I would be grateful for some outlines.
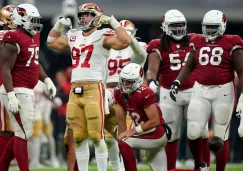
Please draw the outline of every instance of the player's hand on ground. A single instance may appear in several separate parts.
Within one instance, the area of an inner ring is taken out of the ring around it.
[[[118,139],[124,141],[128,140],[126,139],[136,134],[137,132],[135,128],[133,128],[128,130],[127,130],[119,135]]]
[[[170,89],[170,96],[172,100],[176,101],[176,95],[178,94],[178,90],[180,85],[180,82],[177,80],[173,81],[173,82]]]
[[[49,96],[52,100],[56,95],[56,88],[51,79],[50,78],[46,78],[44,81],[45,85],[46,83],[48,94],[49,92]]]
[[[19,112],[20,108],[20,103],[16,96],[14,91],[12,91],[7,94],[9,102],[8,100],[8,108],[11,113],[15,114]]]

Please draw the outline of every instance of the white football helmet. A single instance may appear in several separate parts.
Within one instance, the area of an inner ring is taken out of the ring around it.
[[[19,4],[13,11],[13,19],[14,25],[19,26],[20,26],[30,33],[31,35],[35,35],[37,32],[41,32],[43,26],[40,22],[41,17],[37,8],[34,6],[30,4]]]
[[[129,35],[133,35],[136,31],[136,29],[134,25],[131,21],[127,20],[122,20],[121,19],[120,24],[124,29],[125,27],[125,29]]]
[[[187,23],[186,19],[182,13],[179,11],[174,9],[166,12],[162,19],[162,27],[161,27],[166,34],[167,35],[172,37],[176,40],[180,40],[186,35]]]
[[[223,35],[226,29],[226,17],[221,11],[217,10],[212,10],[208,12],[204,15],[204,16],[202,24],[202,30],[203,34],[208,40],[213,41],[219,36]]]
[[[122,69],[122,70],[119,76],[119,84],[123,93],[130,93],[134,91],[142,85],[143,81],[144,73],[143,68],[139,65],[135,63],[131,63],[127,65]]]

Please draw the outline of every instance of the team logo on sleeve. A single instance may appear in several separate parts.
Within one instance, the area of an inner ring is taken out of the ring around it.
[[[226,21],[226,17],[223,13],[222,20],[222,22],[225,23]]]
[[[28,15],[27,14],[27,13],[25,9],[20,7],[16,7],[18,14],[23,17]]]
[[[74,42],[76,40],[76,36],[70,36],[70,42]]]

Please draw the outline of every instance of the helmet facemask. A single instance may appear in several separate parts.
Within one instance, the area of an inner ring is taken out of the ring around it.
[[[28,31],[33,35],[35,35],[37,32],[40,33],[43,27],[43,23],[42,25],[40,21],[41,19],[41,17],[36,17],[28,16],[27,20],[30,22],[29,28],[26,30]]]
[[[137,84],[139,80],[140,79],[130,79],[120,78],[120,79],[119,83],[121,88],[122,88],[122,92],[125,93],[130,93],[134,91],[138,88],[137,85]]]
[[[84,12],[79,12],[78,15],[78,24],[79,28],[83,31],[88,31],[95,27],[95,19],[97,18],[96,14],[92,11],[82,11]],[[87,21],[88,19],[88,23]]]
[[[221,29],[221,25],[219,24],[206,24],[202,23],[202,30],[203,34],[208,40],[212,41],[216,39],[217,37],[221,35],[220,31]]]
[[[177,23],[172,23],[168,24],[168,31],[169,35],[175,39],[176,40],[181,40],[186,34],[186,23],[184,22],[175,22]]]

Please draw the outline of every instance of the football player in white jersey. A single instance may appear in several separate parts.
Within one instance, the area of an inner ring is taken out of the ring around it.
[[[108,154],[103,132],[104,128],[104,85],[102,81],[110,48],[118,50],[128,47],[131,43],[131,39],[127,32],[113,16],[109,17],[104,15],[101,9],[96,4],[88,3],[80,6],[77,11],[79,30],[71,29],[66,36],[61,36],[60,33],[64,26],[72,26],[69,18],[59,18],[48,36],[48,45],[54,49],[59,50],[65,50],[70,48],[71,52],[73,66],[71,82],[72,86],[69,101],[67,105],[67,121],[73,132],[73,136],[76,143],[76,156],[79,170],[88,170],[89,151],[88,148],[88,137],[94,142],[96,159],[98,168],[99,171],[107,170],[107,160]],[[103,24],[110,24],[115,31],[108,29],[97,30],[98,26]]]
[[[126,48],[122,50],[117,50],[111,49],[107,63],[107,78],[106,82],[107,88],[112,89],[116,87],[118,85],[119,81],[119,75],[124,66],[132,62],[140,65],[143,66],[146,60],[147,54],[146,50],[145,49],[147,44],[143,42],[138,42],[136,38],[135,39],[136,31],[137,31],[134,25],[131,21],[127,20],[122,20],[121,22],[120,20],[120,25],[125,28],[128,34],[131,35],[132,42],[131,45]],[[111,109],[110,114],[106,116],[105,123],[105,128],[108,130],[105,130],[106,144],[107,142],[109,160],[114,171],[118,170],[120,160],[119,153],[119,148],[116,139],[108,132],[111,132],[111,128],[115,128],[114,127],[117,123],[117,117],[116,110]],[[131,127],[132,120],[131,120],[129,116],[128,116],[127,120],[128,128]],[[115,106],[111,107],[115,109]]]
[[[50,119],[50,117],[52,109],[52,101],[49,99],[47,97],[46,85],[40,81],[38,81],[38,82],[34,89],[35,97],[35,121],[33,130],[33,134],[31,138],[31,158],[30,167],[33,168],[39,168],[41,167],[40,160],[41,138],[41,134],[44,133],[44,134],[47,138],[50,145],[50,166],[55,167],[55,168],[59,167],[59,162],[57,159],[56,154],[55,141],[53,137],[53,128],[52,123]]]

